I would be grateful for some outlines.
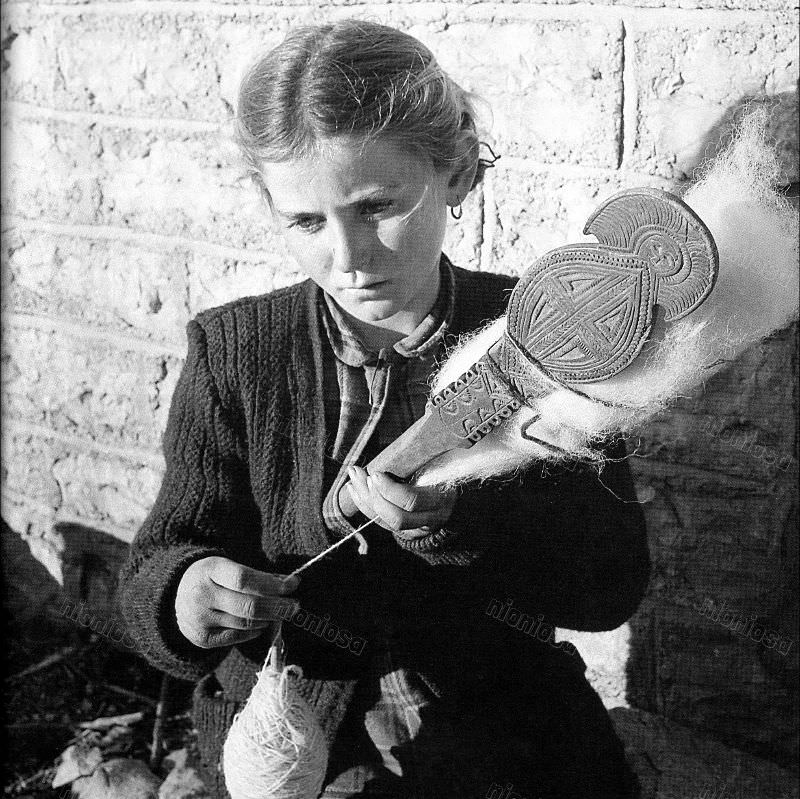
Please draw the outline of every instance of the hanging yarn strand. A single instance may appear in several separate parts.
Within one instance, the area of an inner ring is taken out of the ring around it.
[[[371,524],[379,520],[378,515],[363,524],[326,549],[321,552],[310,560],[292,572],[289,576],[297,576],[322,559],[326,557],[345,543],[351,539],[359,537],[359,534]]]

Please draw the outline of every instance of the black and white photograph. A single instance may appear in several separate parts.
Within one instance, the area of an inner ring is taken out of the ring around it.
[[[800,9],[796,0],[242,0],[2,0],[2,376],[3,798],[40,799],[800,799],[798,383]]]

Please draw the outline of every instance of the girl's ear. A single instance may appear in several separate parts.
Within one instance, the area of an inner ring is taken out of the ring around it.
[[[451,176],[448,183],[447,204],[456,208],[466,197],[474,185],[478,167],[478,144],[476,139],[474,148],[470,148],[469,152],[457,169]]]

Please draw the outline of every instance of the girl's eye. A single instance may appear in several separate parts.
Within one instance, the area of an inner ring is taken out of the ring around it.
[[[381,200],[379,201],[373,201],[362,206],[362,215],[369,220],[391,209],[393,205],[393,201],[389,200]]]
[[[305,232],[312,232],[320,227],[322,223],[319,218],[310,216],[308,217],[299,217],[291,221],[288,228],[295,228]]]

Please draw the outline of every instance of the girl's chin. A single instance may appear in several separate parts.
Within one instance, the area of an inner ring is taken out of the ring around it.
[[[371,323],[375,323],[388,319],[397,313],[399,309],[394,301],[389,299],[380,299],[358,298],[349,297],[339,301],[339,304],[351,315],[362,322]]]

